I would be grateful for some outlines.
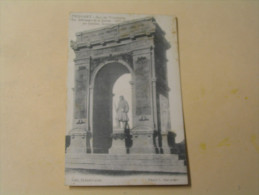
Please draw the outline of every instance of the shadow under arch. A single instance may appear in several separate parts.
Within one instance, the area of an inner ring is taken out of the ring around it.
[[[108,153],[109,149],[112,144],[112,140],[111,135],[113,131],[113,118],[112,114],[113,106],[112,108],[113,102],[113,87],[118,78],[125,74],[130,73],[132,80],[134,76],[132,69],[127,64],[115,61],[117,62],[106,62],[105,64],[99,65],[97,69],[94,72],[91,81],[92,89],[93,87],[91,102],[92,106],[91,111],[92,115],[91,122],[93,137],[92,143],[93,153]]]

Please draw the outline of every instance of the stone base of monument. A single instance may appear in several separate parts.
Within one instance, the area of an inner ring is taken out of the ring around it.
[[[66,168],[70,168],[92,170],[106,170],[113,171],[146,172],[171,173],[187,173],[187,169],[185,165],[183,160],[178,160],[178,155],[174,154],[127,154],[123,155],[103,154],[66,154]]]
[[[130,153],[133,154],[135,153],[140,154],[153,154],[157,153],[155,146],[154,147],[153,131],[138,130],[136,131],[132,130],[134,131],[131,131],[133,144],[131,148],[130,149]]]
[[[69,153],[86,153],[86,137],[87,133],[85,129],[83,128],[75,128],[69,132],[70,138],[70,145],[67,149],[66,152]]]
[[[125,139],[115,139],[117,140],[113,140],[113,145],[109,150],[109,154],[126,154],[127,152],[127,150],[125,146]],[[114,144],[115,142],[116,144],[116,145]]]

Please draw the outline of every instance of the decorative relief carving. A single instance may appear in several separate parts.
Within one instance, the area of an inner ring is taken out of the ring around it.
[[[145,57],[138,57],[138,58],[134,64],[134,69],[136,77],[136,115],[151,115],[151,109],[150,88],[150,81],[149,83],[150,77],[149,79],[150,71],[149,60]]]
[[[75,89],[76,87],[75,94],[75,102],[74,113],[74,117],[75,119],[79,119],[86,118],[87,116],[86,104],[87,88],[88,83],[87,74],[88,71],[87,71],[86,67],[82,66],[77,69],[75,77]]]
[[[146,66],[147,64],[147,58],[145,57],[139,57],[136,62],[136,64],[140,65],[141,66]]]

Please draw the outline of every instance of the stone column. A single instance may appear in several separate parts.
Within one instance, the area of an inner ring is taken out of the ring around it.
[[[154,132],[154,121],[153,102],[152,79],[152,57],[150,51],[150,47],[140,49],[133,51],[133,61],[135,76],[134,95],[134,108],[133,119],[132,138],[133,144],[130,149],[130,153],[156,153],[156,149],[155,149],[153,136]]]
[[[89,82],[90,83],[89,86],[89,103],[88,114],[89,112],[88,117],[89,122],[88,125],[88,131],[90,131],[90,135],[91,137],[89,139],[89,143],[91,152],[89,153],[93,153],[93,93],[94,89],[93,84]]]
[[[89,116],[88,107],[88,96],[89,90],[88,92],[89,74],[89,58],[83,58],[79,59],[75,59],[75,85],[74,90],[75,88],[74,95],[74,114],[73,125],[72,129],[69,133],[70,137],[70,145],[67,150],[68,153],[85,153],[90,150],[89,145],[89,132],[88,114]]]
[[[155,59],[154,46],[151,46],[150,50],[151,60],[151,68],[152,66],[151,76],[152,80],[151,78],[152,93],[152,97],[153,103],[152,101],[153,109],[153,117],[154,133],[153,137],[154,145],[156,149],[156,153],[159,153],[158,149],[159,145],[159,132],[160,134],[158,127],[158,118],[157,101],[157,91],[156,89],[157,85],[157,81],[155,69],[156,64],[155,63]]]

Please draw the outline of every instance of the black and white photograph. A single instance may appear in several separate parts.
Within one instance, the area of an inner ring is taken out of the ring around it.
[[[68,89],[67,124],[65,152],[65,165],[66,185],[73,186],[160,185],[188,185],[188,157],[186,151],[182,105],[179,67],[177,33],[177,22],[175,16],[149,15],[119,14],[71,13],[69,20],[69,49],[67,89]]]
[[[47,1],[39,0],[0,0],[0,191],[0,195],[170,195],[259,195],[259,87],[259,1],[249,0],[224,1],[214,0],[185,1],[173,0],[51,0]]]

